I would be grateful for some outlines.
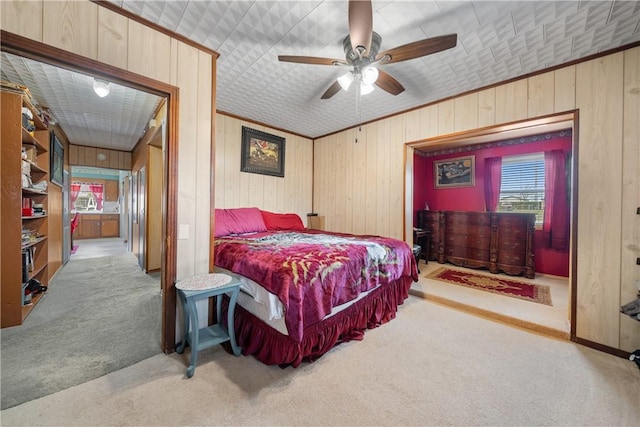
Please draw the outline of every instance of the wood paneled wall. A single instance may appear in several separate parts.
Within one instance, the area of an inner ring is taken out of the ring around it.
[[[403,233],[403,155],[403,136],[401,132],[405,123],[405,116],[395,116],[363,127],[361,132],[355,129],[337,134],[315,141],[314,166],[314,210],[320,215],[325,215],[325,229],[332,231],[343,231],[359,234],[375,234],[403,239]]]
[[[216,100],[212,98],[215,69],[212,55],[89,1],[41,1],[0,1],[1,26],[5,30],[89,58],[178,87],[180,91],[179,127],[178,131],[179,147],[177,222],[189,227],[190,232],[187,238],[177,241],[177,279],[208,272],[210,191],[211,173],[210,159],[212,138],[211,129]]]
[[[215,208],[257,207],[265,210],[282,213],[297,213],[306,223],[306,214],[312,211],[312,202],[313,144],[312,140],[266,127],[218,113],[216,117],[215,187]],[[240,172],[241,158],[242,125],[285,138],[285,178],[244,172]]]
[[[76,166],[89,166],[112,169],[127,170],[131,170],[131,153],[117,150],[113,150],[93,147],[81,146],[69,144],[69,165]],[[104,157],[103,161],[98,157]]]
[[[637,258],[640,258],[640,217],[637,213],[637,209],[640,205],[640,48],[624,51],[623,86],[623,99],[622,162],[621,167],[622,175],[621,237],[620,298],[621,304],[626,304],[638,296],[638,289],[636,284],[640,279],[640,266],[635,264]],[[640,348],[640,326],[637,321],[623,314],[619,314],[621,324],[620,329],[620,348],[630,351]]]
[[[636,48],[458,97],[363,126],[360,134],[353,129],[315,140],[314,187],[314,209],[326,218],[327,230],[358,233],[364,232],[402,238],[404,209],[403,196],[405,171],[403,167],[404,144],[418,140],[577,109],[579,113],[578,146],[578,182],[577,310],[577,338],[630,352],[640,347],[640,329],[637,322],[619,313],[619,306],[636,298],[635,282],[640,276],[640,267],[635,265],[635,258],[640,256],[640,220],[635,209],[640,205],[640,118],[640,48]]]

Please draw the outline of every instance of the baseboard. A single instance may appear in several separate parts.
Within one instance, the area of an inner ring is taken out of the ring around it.
[[[559,330],[520,319],[500,314],[473,306],[461,303],[445,298],[428,294],[422,291],[410,289],[409,294],[468,313],[479,316],[502,323],[517,327],[549,336],[568,341],[570,340],[570,332]]]
[[[631,353],[626,351],[608,346],[601,344],[588,340],[581,338],[576,337],[575,342],[582,345],[607,353],[617,356],[622,358],[629,359]]]

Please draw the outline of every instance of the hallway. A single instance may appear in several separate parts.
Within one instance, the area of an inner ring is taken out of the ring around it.
[[[75,253],[72,253],[70,259],[72,260],[122,255],[127,253],[127,247],[125,242],[119,236],[114,238],[81,239],[74,239],[74,247],[77,247]]]

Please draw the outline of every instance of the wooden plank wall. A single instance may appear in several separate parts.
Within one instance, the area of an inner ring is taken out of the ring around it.
[[[210,159],[212,138],[211,129],[216,100],[212,99],[214,67],[212,55],[138,23],[89,1],[6,1],[0,2],[1,25],[4,30],[114,66],[176,86],[180,89],[179,127],[178,131],[179,143],[178,197],[177,210],[178,223],[189,227],[189,237],[177,241],[177,279],[208,272],[209,237]]]
[[[286,213],[297,213],[306,223],[306,214],[312,210],[312,196],[313,144],[312,140],[266,127],[218,113],[216,117],[215,187],[215,208],[256,207],[273,212]],[[285,178],[244,172],[240,172],[241,160],[242,125],[285,138]]]
[[[616,347],[619,341],[619,323],[621,256],[621,239],[622,189],[620,168],[622,164],[623,96],[623,54],[621,53],[580,64],[576,68],[576,104],[580,110],[579,159],[578,169],[580,179],[578,197],[579,201],[578,242],[578,312],[603,314],[599,316],[578,315],[577,328],[581,337],[592,340],[597,337],[599,343]],[[613,316],[602,317],[607,313],[617,313]],[[588,249],[583,242],[591,242]]]
[[[622,305],[629,302],[638,296],[640,277],[640,266],[635,265],[636,259],[640,257],[640,216],[636,211],[640,205],[640,48],[624,51],[623,110],[622,184],[621,247],[620,301]],[[620,331],[620,348],[630,351],[640,348],[638,333],[640,326],[637,321],[623,314],[619,314],[621,324]]]
[[[75,144],[69,144],[69,157],[68,159],[69,165],[78,166],[88,166],[124,170],[131,170],[131,152],[92,147],[73,145]],[[104,160],[98,159],[100,154],[104,155]]]
[[[639,256],[640,218],[634,213],[640,204],[640,164],[638,123],[640,115],[640,47],[462,96],[362,126],[362,133],[352,129],[315,140],[314,181],[314,209],[326,218],[326,228],[333,231],[377,234],[403,238],[404,143],[571,110],[579,109],[578,149],[579,177],[577,272],[577,337],[629,352],[640,347],[640,329],[635,321],[619,313],[619,306],[633,299],[636,294],[635,281],[640,275],[634,259]]]

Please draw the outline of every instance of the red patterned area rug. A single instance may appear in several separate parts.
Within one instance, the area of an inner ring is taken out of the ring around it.
[[[494,274],[488,275],[451,269],[444,267],[429,274],[425,277],[448,283],[464,286],[489,292],[534,302],[552,306],[550,287],[546,285],[541,285],[523,282],[506,277],[501,274]]]

